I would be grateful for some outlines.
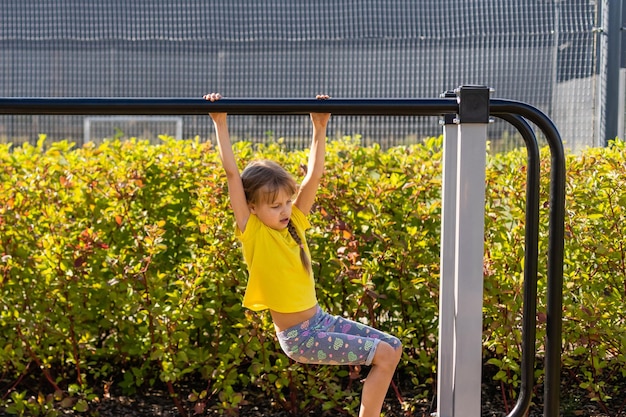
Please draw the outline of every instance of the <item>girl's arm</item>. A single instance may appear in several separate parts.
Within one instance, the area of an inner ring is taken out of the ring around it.
[[[294,203],[304,214],[308,214],[315,200],[316,193],[324,171],[325,148],[326,138],[326,129],[330,117],[330,113],[311,113],[310,115],[313,127],[313,133],[306,175],[301,185],[297,196]],[[318,95],[317,99],[328,99],[329,97],[325,95]]]
[[[217,144],[221,162],[227,177],[229,195],[232,208],[234,212],[236,222],[238,227],[241,232],[245,231],[245,228],[250,215],[250,211],[247,203],[243,186],[238,168],[231,145],[227,122],[227,113],[209,113],[213,121],[217,138]],[[218,94],[213,93],[204,96],[205,100],[215,101],[222,97]]]

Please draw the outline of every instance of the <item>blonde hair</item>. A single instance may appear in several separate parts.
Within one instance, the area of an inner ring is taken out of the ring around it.
[[[245,168],[241,174],[242,181],[247,202],[255,204],[263,202],[266,203],[274,201],[280,191],[284,191],[289,194],[295,195],[297,191],[297,184],[295,180],[284,168],[274,161],[266,160],[258,160],[252,162]],[[300,257],[303,265],[307,270],[311,270],[311,262],[305,251],[303,239],[298,234],[294,225],[290,220],[287,226],[288,231],[300,248]]]

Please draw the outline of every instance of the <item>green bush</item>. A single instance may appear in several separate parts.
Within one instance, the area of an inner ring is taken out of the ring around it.
[[[213,407],[233,416],[241,405],[264,395],[294,414],[314,409],[354,411],[359,401],[358,369],[294,364],[281,352],[267,313],[255,314],[240,307],[247,275],[233,230],[224,176],[211,144],[163,138],[163,144],[112,141],[76,149],[64,141],[44,147],[44,138],[35,146],[0,145],[0,361],[3,382],[2,403],[11,414],[53,415],[55,405],[88,412],[94,398],[113,388],[130,395],[153,386],[165,386],[179,409]],[[439,268],[441,161],[441,139],[429,139],[422,144],[383,151],[349,139],[329,143],[325,175],[313,215],[309,241],[314,261],[320,302],[329,312],[367,321],[402,338],[405,350],[396,382],[414,395],[405,405],[433,395],[436,375]],[[624,240],[626,158],[624,142],[617,141],[610,147],[568,156],[563,355],[564,375],[574,375],[579,386],[608,410],[626,366],[625,298],[626,294],[626,251]],[[485,369],[491,371],[506,396],[516,397],[520,360],[525,174],[524,150],[489,157],[487,176],[484,329]],[[270,158],[281,162],[300,179],[306,151],[285,151],[279,142],[261,147],[239,142],[233,148],[242,165],[252,158]],[[541,357],[544,330],[545,261],[547,209],[543,204],[540,250],[538,351]],[[547,202],[549,156],[542,150],[542,203]],[[540,385],[542,363],[536,365]]]

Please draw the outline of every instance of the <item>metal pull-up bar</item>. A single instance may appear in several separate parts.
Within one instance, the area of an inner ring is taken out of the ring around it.
[[[549,236],[547,260],[547,317],[544,392],[544,417],[559,417],[563,267],[565,184],[565,157],[559,133],[551,120],[537,108],[521,102],[490,98],[487,87],[463,86],[444,97],[433,99],[290,99],[224,98],[212,103],[200,98],[0,98],[0,114],[110,115],[205,115],[210,111],[241,115],[307,114],[313,112],[327,112],[337,115],[445,116],[448,121],[444,126],[444,200],[442,224],[442,275],[440,309],[440,316],[438,417],[480,416],[480,367],[475,371],[480,362],[482,310],[482,275],[484,203],[484,165],[486,132],[489,116],[499,117],[513,125],[523,135],[528,151],[524,287],[523,346],[521,392],[517,403],[508,417],[522,417],[528,409],[533,385],[535,333],[539,188],[539,156],[535,136],[528,122],[532,123],[543,132],[551,151],[549,218]],[[465,305],[460,296],[459,291],[472,291],[472,302]],[[466,345],[459,337],[478,338],[479,347]],[[469,330],[456,320],[463,320],[465,312],[470,313]],[[448,344],[464,348],[442,353]]]
[[[456,100],[444,99],[344,99],[334,98],[327,100],[318,100],[314,98],[291,99],[235,98],[225,97],[215,102],[209,102],[200,98],[0,98],[0,114],[86,114],[109,115],[117,114],[132,115],[171,115],[178,114],[193,115],[206,114],[210,111],[225,112],[231,114],[244,115],[307,114],[311,112],[327,112],[337,115],[435,115],[454,112],[459,108]]]

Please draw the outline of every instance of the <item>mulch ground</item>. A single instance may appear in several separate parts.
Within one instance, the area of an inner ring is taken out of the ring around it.
[[[154,392],[147,395],[134,398],[119,396],[104,400],[96,408],[100,417],[181,417],[170,398],[164,393]],[[412,404],[412,411],[405,411],[395,397],[389,397],[385,404],[384,415],[390,417],[429,417],[435,411],[436,401],[412,401],[410,397],[406,399]],[[590,401],[578,401],[578,407],[568,403],[561,407],[563,417],[626,417],[626,411],[607,413],[601,410],[597,403]],[[240,417],[297,417],[285,411],[276,409],[269,400],[263,402],[242,406],[238,413]],[[482,397],[482,417],[505,417],[511,410],[506,411],[505,406],[499,398],[490,399]],[[529,411],[528,417],[541,417],[543,413],[542,406],[532,405]],[[319,410],[315,410],[305,416],[328,416],[343,415],[333,411],[324,413]],[[216,410],[206,410],[200,415],[207,416],[219,416],[223,414]],[[194,416],[193,409],[189,406],[189,417]],[[77,415],[70,411],[61,415]]]
[[[111,393],[107,396],[89,404],[89,411],[80,413],[68,408],[56,407],[59,416],[127,417],[182,417],[166,390],[152,389],[132,397]],[[563,417],[626,417],[626,393],[623,399],[615,399],[616,410],[602,410],[602,405],[585,399],[585,393],[577,390],[564,389],[561,394],[561,408]],[[436,398],[418,400],[410,393],[401,393],[405,401],[404,408],[391,390],[383,409],[385,417],[430,417],[435,410]],[[347,415],[335,410],[325,412],[314,410],[304,416],[291,414],[287,411],[279,409],[271,399],[261,397],[240,407],[238,417],[283,417],[338,416]],[[496,386],[483,385],[482,394],[482,417],[505,417],[514,403],[508,404],[503,401]],[[222,416],[223,412],[209,405],[199,413],[194,413],[194,404],[182,402],[188,417],[201,416]],[[540,404],[532,404],[527,417],[540,417],[544,413]],[[4,411],[0,410],[0,417],[10,416]]]

